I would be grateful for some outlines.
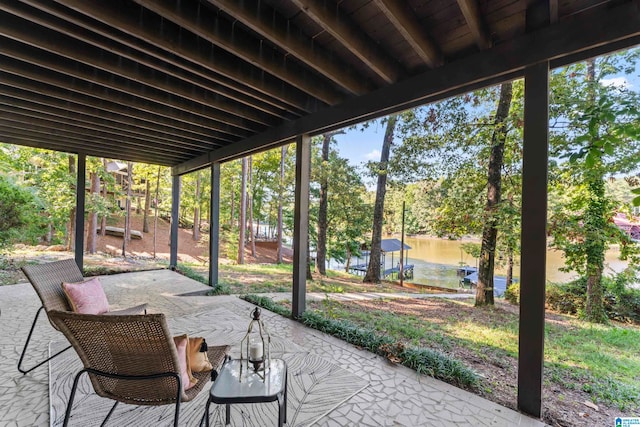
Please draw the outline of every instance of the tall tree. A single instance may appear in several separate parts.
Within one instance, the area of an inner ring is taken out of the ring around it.
[[[371,245],[369,262],[363,282],[380,283],[381,279],[381,249],[382,231],[384,211],[384,202],[386,190],[389,157],[391,145],[393,140],[395,127],[398,119],[398,115],[392,115],[387,118],[386,128],[381,153],[380,161],[378,165],[378,175],[374,208]]]
[[[488,169],[488,179],[487,200],[485,208],[485,218],[483,227],[481,249],[479,264],[475,304],[477,306],[494,304],[494,270],[498,225],[498,209],[501,199],[501,189],[502,181],[501,170],[503,166],[504,148],[507,135],[507,119],[511,105],[512,97],[512,82],[501,84],[500,95],[494,121],[494,125]]]
[[[249,156],[248,163],[248,185],[250,189],[248,196],[249,220],[249,236],[251,244],[251,254],[254,258],[256,255],[255,234],[256,236],[257,231],[254,231],[254,202],[253,179],[253,156]]]
[[[201,180],[200,171],[196,171],[195,199],[194,208],[194,220],[192,238],[195,242],[200,240],[200,212],[201,184]]]
[[[133,163],[128,161],[127,166],[127,182],[125,208],[125,221],[123,241],[122,250],[122,256],[126,258],[126,252],[128,244],[131,239],[131,201],[133,181]]]
[[[626,84],[615,84],[616,80],[624,83],[625,77],[633,73],[640,53],[640,48],[571,65],[552,74],[552,90],[551,118],[554,124],[551,141],[551,155],[570,159],[553,166],[554,170],[551,181],[552,191],[557,192],[560,187],[559,203],[550,204],[551,208],[550,228],[554,246],[564,251],[568,269],[578,272],[586,282],[586,296],[585,319],[594,322],[604,322],[608,319],[604,308],[602,279],[604,268],[604,254],[611,243],[620,243],[622,257],[633,255],[639,250],[610,220],[614,211],[614,206],[605,189],[605,180],[608,175],[627,173],[637,169],[640,146],[640,101],[638,93]],[[572,191],[567,191],[568,185],[572,185]]]
[[[328,201],[329,179],[328,174],[329,150],[333,134],[327,133],[322,136],[321,157],[320,187],[319,198],[318,218],[317,225],[317,242],[315,272],[326,277],[326,262],[327,240],[327,230],[328,220],[327,216],[328,206]]]
[[[149,222],[150,202],[151,198],[150,191],[150,175],[147,173],[145,176],[145,198],[144,202],[143,225],[143,233],[149,233]]]
[[[241,189],[240,190],[240,216],[239,225],[238,248],[237,264],[244,264],[245,240],[246,222],[247,188],[248,157],[243,157],[242,162]]]
[[[153,249],[153,258],[156,259],[157,247],[157,228],[158,220],[159,198],[160,185],[161,171],[161,166],[158,166],[156,180],[156,184],[154,201],[155,209],[154,216]]]
[[[67,225],[67,242],[66,247],[71,251],[75,250],[75,221],[76,209],[75,202],[73,206],[69,212],[69,217]],[[76,165],[75,156],[68,154],[68,170],[71,182],[74,182],[76,175]],[[77,190],[75,184],[71,184],[71,193],[74,194]]]
[[[97,243],[98,208],[97,201],[100,191],[100,177],[97,171],[92,173],[91,174],[91,186],[90,190],[92,202],[89,217],[89,223],[87,233],[87,251],[91,254],[96,253]]]
[[[287,146],[283,145],[281,148],[279,183],[278,191],[277,226],[276,232],[277,248],[277,263],[283,263],[283,256],[282,252],[283,244],[282,240],[283,238],[283,205],[285,174],[285,163],[287,151]]]

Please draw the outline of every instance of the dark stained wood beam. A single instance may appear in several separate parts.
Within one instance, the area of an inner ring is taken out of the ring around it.
[[[442,53],[437,45],[426,32],[426,31],[413,14],[407,9],[408,5],[404,1],[390,0],[373,0],[376,5],[413,49],[427,65],[433,68],[440,66],[445,62]]]
[[[22,63],[0,55],[0,86],[5,94],[31,101],[48,103],[52,98],[65,104],[62,108],[83,111],[90,109],[96,109],[101,115],[132,119],[135,125],[145,129],[154,129],[163,132],[180,140],[193,141],[198,145],[203,143],[219,145],[223,142],[229,142],[234,140],[229,135],[206,127],[200,126],[192,120],[175,114],[171,115],[166,109],[154,109],[152,105],[148,106],[143,104],[127,106],[125,98],[121,98],[108,89],[90,84],[80,80],[70,81],[60,78],[58,74],[52,72],[47,73],[41,68]]]
[[[488,28],[480,10],[477,0],[457,0],[459,6],[479,48],[483,50],[492,47],[492,42]]]
[[[518,409],[533,416],[540,418],[542,410],[542,396],[545,324],[545,302],[547,235],[547,224],[549,116],[549,64],[544,62],[527,68],[525,72],[523,162],[522,187],[521,265],[518,370]]]
[[[69,153],[76,153],[85,149],[87,155],[98,157],[104,157],[104,150],[97,144],[81,146],[73,143],[64,137],[54,134],[42,135],[42,133],[28,132],[17,130],[0,125],[0,137],[4,143],[20,145]],[[166,166],[172,166],[172,160],[152,152],[139,152],[128,150],[123,147],[120,149],[114,149],[109,152],[115,158],[121,160],[145,163],[149,163]]]
[[[349,17],[338,13],[338,6],[331,2],[316,0],[291,0],[291,2],[300,8],[310,18],[319,25],[345,47],[380,78],[388,84],[394,83],[399,80],[403,73],[399,65],[394,59],[383,53],[375,43],[365,35]]]
[[[309,219],[309,203],[311,160],[311,140],[309,135],[298,135],[296,139],[296,159],[294,201],[294,217],[292,246],[293,252],[292,309],[292,317],[300,318],[306,309],[306,276],[308,259]]]
[[[195,7],[191,4],[186,2],[176,3],[170,0],[134,0],[143,7],[152,11],[172,22],[231,53],[245,61],[278,78],[287,84],[295,87],[319,99],[325,100],[329,97],[334,98],[343,98],[329,84],[297,65],[292,61],[287,61],[275,51],[271,52],[257,40],[244,33],[238,28],[225,21],[206,8],[202,7]],[[362,87],[344,88],[354,94],[366,92],[369,88],[362,84]]]
[[[282,125],[234,144],[209,152],[173,168],[172,173],[181,174],[207,166],[214,161],[227,161],[290,142],[297,135],[308,133],[315,135],[436,101],[504,81],[522,77],[526,67],[549,59],[552,68],[567,65],[613,49],[621,49],[638,44],[640,39],[640,11],[637,3],[630,2],[614,7],[594,8],[566,19],[560,23],[546,27],[477,53],[360,97],[350,99],[339,105]]]
[[[43,0],[23,0],[33,8],[23,5],[11,5],[11,8],[21,10],[21,16],[27,19],[35,13],[39,15],[40,21],[34,21],[60,31],[64,30],[66,34],[95,46],[144,65],[159,72],[165,72],[178,79],[198,86],[207,91],[214,92],[229,99],[266,113],[278,116],[286,115],[291,110],[295,111],[296,107],[286,107],[279,102],[274,102],[268,97],[247,88],[240,90],[241,86],[238,82],[215,74],[187,62],[179,60],[173,55],[155,48],[127,34],[117,31],[63,6]],[[295,116],[301,116],[300,112],[296,111]]]
[[[0,28],[0,34],[12,39],[103,71],[134,83],[140,88],[136,91],[124,87],[128,83],[123,83],[119,89],[139,96],[144,93],[149,99],[159,103],[166,103],[170,97],[177,108],[186,108],[187,100],[200,105],[199,109],[192,107],[191,112],[241,129],[255,130],[255,124],[270,126],[280,121],[272,115],[268,115],[203,89],[148,69],[140,64],[112,53],[108,50],[99,51],[99,56],[94,48],[98,43],[93,41],[94,47],[84,41],[80,43],[63,34],[71,30],[58,27],[55,31],[33,23],[40,22],[53,27],[49,21],[39,20],[32,16],[27,20],[6,14],[0,13],[0,20],[4,23]],[[10,9],[1,3],[0,10]],[[86,35],[81,37],[86,40],[90,37]]]
[[[4,97],[0,97],[0,112],[4,112],[3,117],[16,119],[20,118],[23,123],[32,123],[36,124],[40,123],[54,127],[58,124],[66,125],[72,128],[82,130],[95,131],[103,134],[107,134],[118,140],[124,141],[121,137],[135,141],[139,141],[143,144],[150,142],[154,143],[160,152],[174,153],[178,147],[186,153],[190,152],[195,153],[200,152],[202,147],[192,146],[190,151],[188,146],[178,145],[173,141],[129,130],[124,126],[118,126],[102,120],[97,120],[91,117],[81,116],[71,111],[63,114],[64,110],[50,110],[44,111],[36,105],[23,103],[19,101],[7,102]]]
[[[202,77],[210,79],[217,84],[227,85],[233,89],[271,104],[279,108],[310,112],[315,111],[326,103],[333,104],[342,100],[341,96],[332,98],[330,93],[325,94],[324,101],[318,101],[292,87],[283,86],[274,76],[257,74],[251,67],[241,66],[228,53],[221,50],[213,52],[213,45],[209,50],[199,47],[196,36],[183,33],[179,34],[171,28],[158,22],[154,22],[151,13],[121,13],[116,2],[106,2],[99,0],[56,0],[61,4],[106,25],[120,29],[130,37],[120,34],[102,34],[130,47],[140,49],[142,40],[144,52],[197,74],[201,73]],[[201,69],[207,70],[205,74]],[[92,31],[98,31],[92,27]]]
[[[76,199],[75,222],[75,234],[74,238],[75,260],[81,272],[83,271],[84,243],[85,218],[86,176],[86,153],[81,152],[77,154],[76,181]]]
[[[117,114],[95,108],[90,102],[83,104],[77,104],[52,96],[48,96],[38,92],[31,93],[6,86],[0,84],[0,104],[9,107],[62,118],[66,118],[81,122],[91,123],[109,129],[124,131],[130,134],[145,138],[150,141],[155,141],[167,143],[178,149],[185,147],[196,147],[200,149],[204,146],[210,146],[212,150],[222,144],[212,142],[210,138],[202,137],[198,139],[193,138],[189,135],[179,133],[157,122],[147,125],[137,118],[131,117],[125,114]]]
[[[36,80],[41,81],[50,80],[52,76],[60,81],[59,87],[80,87],[82,81],[88,89],[89,94],[100,93],[107,95],[104,99],[134,108],[199,126],[212,131],[227,134],[229,138],[248,136],[252,132],[227,125],[224,116],[220,116],[218,121],[207,115],[207,109],[197,109],[191,104],[174,97],[166,96],[151,88],[111,75],[90,67],[84,68],[47,52],[20,45],[14,41],[0,38],[2,45],[1,54],[41,68],[42,70]],[[0,70],[8,70],[3,59],[0,63]],[[0,34],[4,27],[0,26]],[[103,89],[108,89],[107,94]],[[19,71],[24,67],[18,67]]]
[[[263,37],[269,40],[285,52],[289,53],[330,80],[346,88],[364,88],[362,84],[362,77],[350,72],[347,65],[331,58],[331,52],[314,45],[313,41],[298,29],[294,28],[292,24],[271,8],[256,0],[245,0],[241,2],[234,0],[206,0],[211,4],[230,15]]]
[[[182,158],[189,154],[172,151],[156,146],[151,146],[142,144],[138,141],[124,137],[116,137],[97,131],[84,128],[80,128],[58,123],[58,122],[32,118],[22,118],[18,115],[3,114],[0,118],[0,124],[5,129],[24,132],[33,136],[40,135],[45,138],[50,135],[55,135],[67,138],[69,142],[74,144],[78,147],[82,147],[81,152],[87,146],[99,143],[102,148],[110,151],[115,150],[121,150],[124,146],[128,150],[139,153],[150,152],[154,152],[170,160],[178,161]]]
[[[559,16],[559,7],[558,0],[549,0],[550,21],[551,24],[554,24],[558,22]]]

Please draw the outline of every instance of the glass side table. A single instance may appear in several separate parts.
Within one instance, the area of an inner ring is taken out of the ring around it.
[[[235,359],[224,364],[217,378],[211,387],[209,398],[207,402],[204,416],[207,427],[209,426],[209,411],[211,403],[225,404],[225,424],[230,425],[230,405],[234,403],[261,403],[277,401],[279,406],[278,415],[278,426],[282,427],[286,421],[287,387],[287,365],[282,359],[270,359],[270,369],[263,370],[264,380],[251,369],[247,369],[246,362]]]

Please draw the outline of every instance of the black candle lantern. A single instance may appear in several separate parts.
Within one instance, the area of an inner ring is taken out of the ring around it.
[[[246,363],[247,370],[251,364],[254,372],[261,376],[264,380],[264,371],[269,368],[270,354],[270,336],[260,317],[261,311],[257,306],[251,313],[252,319],[248,327],[247,332],[241,342],[240,356],[241,362],[241,366]]]

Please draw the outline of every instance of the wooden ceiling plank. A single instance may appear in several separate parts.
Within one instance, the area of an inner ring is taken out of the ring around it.
[[[278,14],[275,10],[256,0],[245,0],[241,2],[234,0],[206,0],[211,4],[225,12],[263,37],[269,40],[285,52],[289,53],[305,64],[344,88],[359,88],[362,92],[367,88],[362,83],[362,77],[349,72],[347,65],[331,58],[331,53],[318,45],[296,28],[292,28],[294,24]]]
[[[353,21],[346,16],[339,15],[336,7],[329,7],[325,2],[318,0],[290,0],[308,16],[336,39],[380,78],[389,84],[393,83],[399,80],[403,72],[395,60],[380,51],[377,45],[363,33]]]
[[[301,112],[294,108],[283,107],[282,103],[274,102],[268,97],[247,89],[239,90],[240,86],[238,82],[209,72],[201,67],[196,67],[187,62],[178,60],[166,52],[155,49],[127,34],[114,31],[113,29],[89,19],[84,15],[80,15],[65,7],[48,1],[36,0],[22,0],[23,3],[78,27],[74,32],[74,37],[96,45],[104,50],[111,49],[113,53],[145,65],[158,71],[166,71],[176,78],[216,93],[247,106],[275,116],[286,116],[289,111],[295,116],[302,116]],[[100,40],[96,35],[100,36],[105,39]],[[88,31],[79,31],[80,28]]]
[[[15,124],[16,128],[21,124],[26,127],[20,129],[27,130],[40,130],[44,132],[58,133],[67,135],[71,138],[81,140],[85,137],[89,138],[93,142],[99,141],[106,147],[114,147],[121,144],[125,145],[131,149],[146,150],[152,149],[163,155],[176,158],[183,157],[183,154],[194,156],[200,153],[195,150],[187,150],[183,149],[179,150],[175,147],[165,146],[158,144],[145,144],[144,140],[140,140],[111,133],[96,129],[93,126],[73,125],[50,119],[37,118],[12,112],[5,112],[0,119],[1,122],[7,122]]]
[[[523,35],[489,49],[446,64],[398,83],[357,98],[350,99],[339,105],[302,118],[246,139],[199,156],[172,168],[172,174],[178,175],[201,168],[210,163],[227,161],[290,142],[296,135],[305,134],[315,135],[433,102],[494,84],[522,77],[525,67],[547,60],[556,67],[604,53],[609,45],[609,51],[637,45],[640,39],[640,7],[634,3],[623,3],[616,7],[595,8],[573,16],[559,23]]]
[[[213,55],[208,55],[199,50],[184,36],[179,36],[168,30],[154,31],[155,26],[143,26],[134,14],[122,13],[114,8],[115,2],[111,2],[84,0],[55,0],[60,4],[102,23],[119,29],[133,37],[168,53],[170,57],[175,55],[185,61],[175,61],[178,66],[187,66],[189,70],[195,73],[200,66],[210,72],[205,76],[212,79],[218,84],[223,84],[227,81],[236,82],[233,88],[250,96],[259,96],[254,93],[262,94],[259,98],[280,108],[311,112],[317,110],[323,103],[336,104],[341,98],[329,98],[329,93],[323,102],[317,102],[307,95],[290,87],[284,87],[276,78],[269,75],[258,76],[248,67],[237,66],[224,60],[230,54],[223,52]],[[226,80],[222,82],[217,81],[215,75],[223,76]],[[129,44],[121,38],[116,39],[125,44]],[[165,55],[161,55],[162,59],[167,59]],[[145,50],[148,54],[153,55],[150,51]],[[132,43],[136,48],[139,44]]]
[[[251,109],[218,95],[213,95],[205,91],[194,88],[192,84],[185,85],[168,76],[151,73],[141,65],[112,53],[107,50],[98,53],[86,43],[70,43],[69,29],[62,28],[52,29],[47,27],[56,27],[49,22],[32,17],[22,18],[9,17],[0,13],[3,24],[0,28],[0,34],[13,39],[38,48],[134,82],[141,86],[140,91],[145,93],[158,103],[165,102],[169,98],[177,98],[172,102],[178,106],[187,106],[185,101],[200,104],[200,110],[191,107],[191,112],[243,129],[254,131],[255,127],[251,122],[260,125],[271,126],[280,122],[279,118]],[[10,7],[0,3],[0,10],[9,13],[13,13]],[[89,38],[86,34],[85,39]]]
[[[558,0],[549,0],[550,21],[551,24],[554,24],[558,22],[559,16],[559,5]]]
[[[160,98],[149,92],[143,92],[139,86],[121,82],[111,76],[110,78],[100,74],[96,69],[94,73],[84,73],[67,61],[54,60],[41,53],[28,52],[28,49],[20,49],[6,40],[2,40],[3,48],[0,53],[13,58],[69,77],[68,81],[75,85],[74,78],[86,82],[90,88],[89,93],[96,93],[100,90],[92,87],[97,86],[114,91],[109,93],[106,99],[159,115],[192,124],[196,124],[200,127],[232,136],[239,137],[250,134],[250,132],[232,127],[219,120],[212,120],[204,113],[194,110],[192,106],[173,102],[166,99]],[[39,81],[47,79],[49,73],[45,72],[35,78]],[[0,69],[4,68],[5,64],[0,62]],[[63,87],[70,83],[62,82]]]
[[[483,17],[478,4],[478,0],[456,0],[474,37],[479,48],[483,50],[490,48],[492,45],[490,34],[486,23]]]
[[[29,137],[39,138],[43,140],[61,140],[76,148],[75,152],[88,152],[99,147],[102,151],[101,157],[110,157],[118,153],[125,153],[138,154],[142,156],[148,155],[165,158],[169,162],[174,162],[186,157],[180,153],[169,154],[149,149],[139,149],[132,147],[127,144],[116,144],[105,141],[96,140],[93,136],[85,134],[76,134],[72,132],[64,131],[57,129],[46,128],[17,122],[5,122],[5,118],[0,118],[0,136],[4,133]],[[109,151],[104,151],[106,147]]]
[[[135,2],[196,35],[229,52],[246,62],[278,78],[287,84],[295,87],[310,95],[323,100],[344,98],[326,82],[314,76],[292,61],[276,58],[265,52],[259,40],[253,39],[223,20],[205,8],[194,8],[186,2],[176,3],[170,0],[134,0]],[[345,88],[352,93],[362,93],[369,89],[365,87],[362,91],[355,88]]]
[[[50,76],[40,77],[40,81],[35,80],[40,73],[29,70],[24,67],[20,68],[12,67],[9,63],[9,59],[3,58],[3,62],[0,66],[0,87],[3,93],[30,101],[39,102],[49,104],[53,99],[66,105],[61,106],[57,103],[52,104],[57,108],[70,109],[81,111],[95,109],[100,117],[115,117],[116,121],[130,119],[130,123],[143,129],[155,130],[167,134],[167,136],[193,142],[198,145],[210,141],[229,142],[233,141],[228,135],[202,128],[166,117],[128,107],[120,103],[112,102],[109,98],[107,89],[103,89],[103,94],[98,94],[93,88],[87,89],[80,88],[81,82],[69,82],[60,86],[55,86],[56,80]]]
[[[109,133],[117,137],[124,137],[143,142],[153,143],[162,149],[168,149],[172,151],[179,149],[200,151],[206,147],[205,143],[198,147],[194,147],[180,143],[175,141],[158,138],[147,133],[142,134],[135,131],[129,130],[126,126],[111,123],[106,120],[97,120],[91,117],[73,111],[55,110],[47,109],[40,105],[35,105],[13,100],[0,96],[0,111],[4,112],[9,115],[16,114],[21,116],[44,120],[51,122],[98,131],[105,133]],[[211,150],[216,148],[213,144],[209,144]]]
[[[85,147],[81,151],[75,146],[70,145],[66,139],[50,136],[46,138],[38,135],[29,135],[22,133],[13,132],[9,129],[0,127],[0,138],[6,143],[31,147],[73,154],[81,152],[94,157],[105,157],[104,153],[97,147]],[[167,158],[149,153],[141,153],[118,150],[110,153],[110,158],[119,160],[153,164],[171,167],[172,163]]]
[[[373,0],[377,6],[412,48],[425,64],[432,68],[440,66],[444,63],[444,58],[439,48],[413,14],[407,9],[407,5],[404,1],[390,0]]]
[[[140,119],[123,114],[114,114],[108,111],[99,109],[88,103],[83,105],[73,103],[39,93],[30,93],[0,84],[0,104],[41,113],[79,120],[86,120],[98,125],[102,125],[116,129],[122,129],[133,134],[164,142],[181,146],[200,148],[209,145],[213,148],[223,145],[206,138],[195,139],[184,134],[171,134],[167,132],[168,128],[160,126],[141,126]]]

